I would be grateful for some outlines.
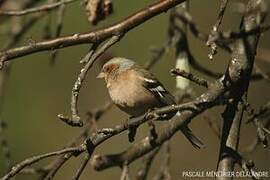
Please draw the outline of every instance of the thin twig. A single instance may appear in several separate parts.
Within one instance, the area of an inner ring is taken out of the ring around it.
[[[269,75],[265,72],[259,67],[258,66],[255,62],[254,67],[256,72],[260,74],[261,74],[261,75],[264,79],[266,82],[270,83],[270,79]]]
[[[166,142],[162,147],[164,148],[164,152],[165,151],[163,155],[164,155],[164,160],[162,162],[161,167],[158,173],[156,173],[156,175],[151,179],[154,180],[170,180],[171,178],[170,169],[169,171],[170,167],[169,169],[170,163],[170,146],[169,142]]]
[[[142,166],[138,171],[136,175],[136,180],[146,180],[152,163],[154,159],[158,153],[160,149],[160,147],[157,147],[157,148],[148,154],[143,157]]]
[[[110,39],[101,47],[94,52],[89,60],[81,70],[75,83],[72,90],[71,103],[71,111],[72,115],[71,118],[68,118],[64,116],[61,114],[58,115],[59,118],[68,124],[72,126],[83,126],[83,123],[79,115],[78,114],[78,110],[77,106],[79,94],[80,90],[85,79],[87,73],[92,66],[95,61],[109,48],[121,39],[123,35],[115,35]]]
[[[163,55],[169,51],[169,47],[171,46],[172,42],[171,38],[170,40],[169,38],[166,42],[159,47],[158,48],[154,47],[149,50],[153,53],[151,54],[153,54],[151,59],[145,63],[144,67],[147,69],[149,69],[157,62],[163,57]]]
[[[43,5],[38,7],[31,8],[23,10],[15,11],[4,11],[0,10],[0,17],[1,15],[4,16],[2,15],[9,16],[21,16],[33,13],[37,13],[41,12],[48,11],[52,10],[64,4],[72,3],[73,2],[78,1],[76,0],[61,0],[61,1],[48,4]]]
[[[34,163],[46,158],[63,154],[72,153],[79,153],[83,151],[84,149],[80,146],[78,147],[68,148],[58,151],[48,153],[36,156],[34,156],[30,158],[26,159],[23,161],[17,164],[16,166],[12,167],[12,170],[7,174],[3,177],[2,176],[1,180],[5,180],[9,179],[15,175],[19,172],[24,168],[28,166],[33,164]]]
[[[66,5],[63,2],[63,4],[59,6],[57,13],[57,20],[56,31],[55,36],[56,38],[59,37],[63,28],[63,19]],[[55,60],[57,56],[58,52],[57,54],[58,51],[56,50],[52,52],[50,61],[50,65],[54,65],[55,64]]]
[[[122,166],[122,174],[121,172],[120,180],[130,180],[129,173],[129,169],[128,164],[129,163],[125,162],[124,163]]]
[[[83,160],[83,161],[80,166],[76,172],[76,173],[72,178],[72,180],[79,180],[80,177],[87,164],[88,163],[91,156],[89,154],[85,155],[84,159]]]
[[[221,130],[220,125],[218,124],[219,123],[209,117],[210,116],[206,115],[202,117],[204,118],[202,119],[206,120],[207,123],[214,133],[218,138],[219,140],[221,137],[221,132],[220,134]]]
[[[172,69],[171,72],[174,75],[178,75],[183,77],[193,82],[194,82],[199,85],[208,88],[211,83],[210,83],[206,80],[198,76],[196,76],[191,73],[189,73],[183,70],[177,69]]]
[[[216,43],[212,40],[212,36],[216,36],[214,35],[217,34],[218,31],[222,21],[225,11],[226,8],[229,0],[222,0],[220,1],[221,3],[218,15],[217,21],[213,27],[212,26],[212,30],[209,35],[208,38],[207,43],[206,41],[207,46],[211,47],[211,51],[208,55],[209,59],[213,59],[213,57],[217,52],[217,47]]]
[[[89,129],[92,129],[94,125],[93,126],[93,121],[98,121],[110,108],[112,104],[110,103],[112,102],[106,102],[104,105],[99,108],[97,108],[87,113],[88,117],[89,118],[94,120],[92,121],[90,120],[86,121],[87,123],[85,127],[83,129],[79,134],[79,135],[69,142],[66,146],[67,147],[72,147],[78,144],[81,139],[86,139],[89,135]],[[72,155],[72,153],[70,153],[63,156],[61,156],[43,169],[49,169],[48,173],[44,174],[43,177],[44,180],[48,180],[52,179],[59,169],[63,166],[65,162],[69,160]]]
[[[41,20],[43,16],[44,18],[44,14],[41,14],[34,16],[23,24],[20,30],[20,31],[17,32],[11,35],[11,36],[6,44],[3,49],[7,49],[12,47],[16,45],[22,38],[31,28],[32,27],[40,20]]]
[[[3,160],[5,165],[5,170],[8,171],[10,169],[11,165],[11,155],[9,145],[7,140],[4,134],[4,129],[5,129],[7,125],[5,121],[1,118],[0,119],[0,145],[3,152],[4,158]]]

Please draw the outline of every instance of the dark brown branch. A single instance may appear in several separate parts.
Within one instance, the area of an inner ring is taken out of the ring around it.
[[[125,33],[130,30],[143,23],[153,17],[164,12],[180,3],[184,2],[184,0],[173,0],[175,1],[167,0],[160,1],[143,9],[132,15],[120,22],[114,25],[98,30],[87,33],[77,33],[72,35],[60,37],[48,40],[41,41],[26,45],[4,51],[0,52],[0,60],[1,64],[12,59],[20,57],[31,54],[37,52],[56,49],[62,48],[75,45],[89,43],[99,43],[113,36],[118,34]]]
[[[259,40],[260,34],[256,34],[256,35],[243,38],[242,40],[237,40],[233,49],[232,58],[229,67],[227,71],[228,79],[223,79],[226,81],[234,81],[240,78],[239,82],[232,91],[233,94],[232,101],[228,103],[224,113],[223,114],[224,123],[223,126],[221,142],[219,158],[218,167],[218,171],[228,172],[232,172],[234,169],[235,159],[232,154],[238,152],[238,150],[240,127],[245,107],[246,106],[244,102],[247,102],[247,96],[248,88],[254,62],[258,40]],[[259,10],[247,15],[243,17],[243,22],[241,26],[241,30],[246,31],[258,26],[263,22],[265,14],[260,9],[264,5],[263,1],[251,0],[248,3],[247,10],[258,8]],[[226,176],[221,176],[223,177],[218,177],[219,180],[232,179]]]
[[[239,138],[241,121],[243,116],[244,108],[243,102],[240,101],[242,100],[237,99],[232,103],[228,105],[227,106],[225,112],[223,113],[224,123],[222,132],[221,143],[219,159],[218,164],[218,171],[227,172],[233,172],[235,160],[232,154],[232,152],[237,152],[238,150]],[[218,177],[218,179],[229,179],[229,177],[223,176],[222,177]]]

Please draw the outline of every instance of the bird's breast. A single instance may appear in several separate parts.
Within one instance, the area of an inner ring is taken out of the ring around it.
[[[133,77],[128,80],[122,80],[111,83],[108,89],[109,89],[109,93],[113,102],[122,110],[130,115],[134,116],[138,116],[144,114],[149,109],[151,109],[159,106],[159,104],[155,97],[152,93],[147,90],[137,81],[136,80],[132,81]]]

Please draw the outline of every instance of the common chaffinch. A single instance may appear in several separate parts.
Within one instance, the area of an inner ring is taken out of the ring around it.
[[[150,109],[176,104],[174,98],[164,87],[152,73],[138,65],[133,61],[125,58],[119,57],[113,58],[103,65],[102,69],[97,78],[104,78],[106,83],[107,88],[110,96],[114,104],[120,108],[121,110],[134,117],[142,115],[146,113]],[[198,148],[204,147],[204,145],[192,132],[187,126],[186,126],[181,129],[183,133],[191,143],[194,146]],[[167,119],[171,118],[177,113],[172,113],[174,114],[168,115]]]

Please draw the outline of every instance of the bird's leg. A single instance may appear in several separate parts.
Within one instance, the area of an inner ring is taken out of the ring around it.
[[[157,134],[154,122],[154,120],[150,120],[148,123],[150,135],[149,136],[150,140],[149,141],[152,146],[157,142],[155,141],[157,137]]]
[[[137,126],[131,126],[129,127],[128,128],[128,138],[129,142],[133,142],[135,140],[135,136],[137,131]],[[132,117],[129,117],[129,120],[133,118],[134,118],[134,116],[130,116]]]
[[[154,121],[159,119],[162,118],[162,117],[154,112],[155,110],[156,109],[158,108],[152,108],[153,109],[148,109],[147,113],[145,113],[144,119],[151,119],[151,121]]]
[[[154,121],[158,120],[161,117],[158,114],[154,113],[152,113],[154,109],[149,109],[147,113],[146,114],[145,118],[148,119],[150,119],[150,121],[148,121],[149,130],[150,134],[149,136],[150,140],[149,141],[151,145],[154,145],[155,143],[156,137],[157,139],[157,134],[155,126]]]
[[[157,121],[161,120],[160,121],[164,120],[168,120],[168,118],[170,119],[168,115],[169,114],[159,114],[155,113],[155,110],[158,108],[154,108],[152,109],[148,109],[147,113],[146,113],[144,118],[147,119],[151,119],[151,121]]]

